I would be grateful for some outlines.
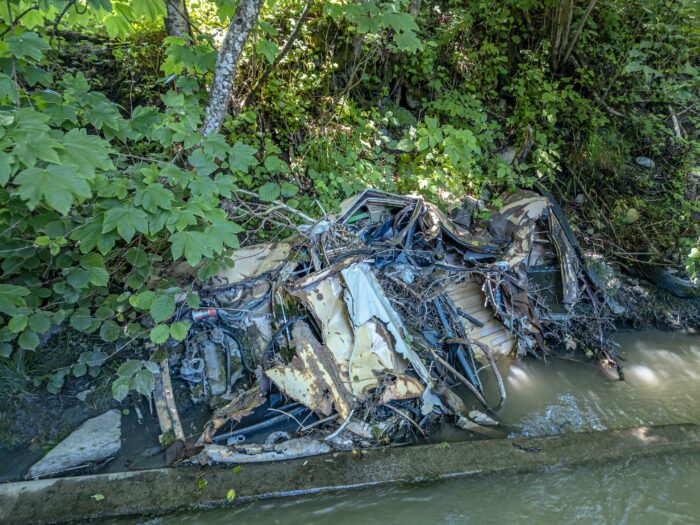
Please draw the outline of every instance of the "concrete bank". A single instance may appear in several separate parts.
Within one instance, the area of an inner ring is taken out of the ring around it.
[[[363,487],[382,484],[442,479],[451,477],[540,470],[547,467],[609,462],[664,454],[700,452],[700,425],[673,425],[511,440],[504,439],[342,453],[283,462],[243,465],[236,473],[232,467],[182,467],[0,484],[0,523],[18,525],[27,523],[64,523],[70,521],[120,516],[161,514],[180,509],[228,505],[253,499]],[[227,494],[232,488],[236,495],[233,502],[227,501]]]

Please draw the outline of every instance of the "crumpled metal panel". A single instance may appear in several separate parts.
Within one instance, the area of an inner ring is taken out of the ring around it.
[[[307,407],[322,414],[327,416],[332,413],[334,408],[344,420],[348,417],[354,405],[354,400],[351,393],[347,388],[332,354],[325,346],[318,342],[307,324],[299,321],[295,324],[292,333],[296,354],[289,365],[278,365],[265,371],[266,374],[284,394],[300,402]]]
[[[356,397],[361,398],[370,390],[378,386],[379,382],[378,374],[383,372],[404,370],[407,366],[406,362],[393,350],[390,336],[380,322],[373,319],[355,329],[355,338],[348,364],[351,390]]]
[[[560,264],[563,287],[563,301],[566,307],[570,309],[578,299],[580,292],[578,281],[578,276],[580,273],[580,265],[579,260],[567,239],[558,218],[552,214],[550,217],[550,227],[553,243],[556,249]]]
[[[212,286],[230,286],[263,274],[280,267],[288,260],[292,247],[287,242],[260,244],[243,248],[233,251],[230,257],[235,263],[233,267],[225,269],[212,279]]]
[[[319,324],[324,344],[333,355],[341,373],[346,379],[350,378],[348,365],[354,343],[353,327],[350,323],[346,306],[344,300],[344,289],[340,277],[332,268],[311,275],[295,283],[287,288],[289,294],[300,300],[316,319]]]
[[[221,463],[237,464],[244,463],[254,463],[272,461],[279,461],[330,453],[334,450],[331,446],[319,440],[303,437],[288,440],[278,444],[258,446],[254,448],[249,445],[230,448],[222,445],[207,445],[197,457],[200,464]]]
[[[537,221],[548,208],[549,204],[546,198],[529,191],[521,191],[510,197],[502,208],[493,214],[490,224],[491,231],[499,238],[508,239],[512,241],[507,251],[502,258],[511,268],[525,261],[530,252],[532,237],[537,225]]]
[[[425,386],[416,378],[403,374],[398,374],[393,378],[385,381],[384,389],[380,397],[381,404],[385,404],[395,400],[413,399],[421,397],[425,391]]]
[[[341,271],[346,288],[345,299],[353,326],[357,329],[374,318],[382,321],[393,337],[396,351],[410,362],[417,374],[426,382],[430,380],[428,371],[420,358],[405,342],[405,338],[408,334],[402,320],[393,308],[384,294],[370,267],[367,263],[356,263]]]

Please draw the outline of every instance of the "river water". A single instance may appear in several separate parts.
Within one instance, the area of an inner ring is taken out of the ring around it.
[[[304,524],[389,524],[414,525],[480,523],[596,523],[633,524],[700,523],[700,455],[684,455],[636,460],[618,464],[552,469],[546,472],[518,475],[513,474],[452,480],[413,487],[376,488],[345,493],[256,502],[234,508],[185,513],[149,520],[149,524],[213,525]],[[616,381],[595,367],[559,360],[547,364],[531,360],[503,363],[502,371],[509,396],[507,406],[498,414],[511,435],[531,435],[693,422],[700,423],[700,337],[692,334],[657,332],[622,332],[617,335],[625,362],[625,382]]]

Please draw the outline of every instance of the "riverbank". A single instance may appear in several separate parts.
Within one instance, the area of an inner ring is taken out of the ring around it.
[[[225,468],[183,467],[0,484],[0,521],[18,525],[58,523],[132,515],[144,516],[168,513],[176,510],[231,505],[256,499],[342,490],[395,483],[416,483],[456,477],[476,476],[508,472],[530,472],[552,467],[605,463],[659,455],[700,452],[700,425],[673,425],[658,427],[643,427],[621,430],[514,439],[503,439],[348,452],[289,461],[247,465],[239,469]]]

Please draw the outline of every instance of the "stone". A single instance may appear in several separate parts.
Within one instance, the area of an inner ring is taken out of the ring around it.
[[[46,477],[62,473],[78,467],[100,463],[114,456],[121,449],[121,414],[118,409],[114,409],[86,421],[30,468],[26,476],[27,479]]]
[[[639,166],[650,169],[655,167],[655,164],[653,160],[647,157],[640,156],[635,158],[635,161]]]

